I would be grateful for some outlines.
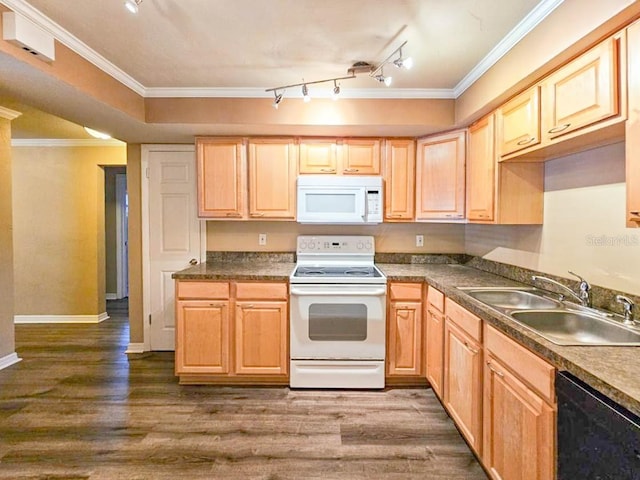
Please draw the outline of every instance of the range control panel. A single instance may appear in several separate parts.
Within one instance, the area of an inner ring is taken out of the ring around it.
[[[368,254],[373,255],[375,252],[374,236],[298,236],[297,241],[297,254],[315,253],[338,254]]]

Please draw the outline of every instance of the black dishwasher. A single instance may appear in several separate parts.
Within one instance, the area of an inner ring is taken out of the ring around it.
[[[558,402],[558,429],[557,433],[558,457],[558,480],[640,480],[640,418],[606,397],[567,372],[558,372],[556,379],[556,390]]]

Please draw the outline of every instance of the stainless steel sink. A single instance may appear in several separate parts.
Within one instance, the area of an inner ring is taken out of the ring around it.
[[[534,331],[548,340],[559,345],[639,346],[640,346],[640,331],[633,330],[605,317],[580,311],[566,309],[558,310],[526,310],[509,312],[510,316],[520,324]]]
[[[466,293],[476,299],[488,305],[504,309],[552,309],[561,307],[561,303],[553,299],[543,296],[534,289],[527,290],[523,289],[489,288],[461,288]]]

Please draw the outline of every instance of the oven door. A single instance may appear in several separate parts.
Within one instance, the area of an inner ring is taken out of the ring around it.
[[[362,359],[385,360],[385,339],[386,285],[368,285],[332,284],[330,285],[291,285],[290,320],[290,343],[292,359]]]

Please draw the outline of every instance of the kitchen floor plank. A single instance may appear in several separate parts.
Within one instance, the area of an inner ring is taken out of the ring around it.
[[[488,478],[430,389],[391,389],[383,391],[293,390],[277,387],[180,386],[173,372],[173,354],[169,352],[148,353],[127,357],[128,325],[126,310],[120,302],[107,321],[97,325],[16,325],[17,352],[23,361],[0,372],[0,480],[135,480],[162,479],[323,480],[409,480],[418,479],[475,480]]]

